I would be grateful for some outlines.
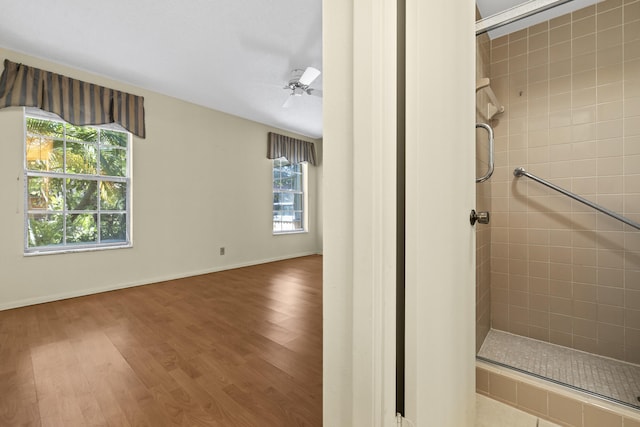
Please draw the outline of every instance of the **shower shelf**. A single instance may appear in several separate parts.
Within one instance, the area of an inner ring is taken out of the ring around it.
[[[487,104],[486,112],[485,110],[482,113],[488,121],[493,118],[496,114],[504,113],[505,109],[498,100],[490,85],[490,78],[482,78],[476,81],[476,93],[483,89],[486,91],[489,98],[491,102]]]

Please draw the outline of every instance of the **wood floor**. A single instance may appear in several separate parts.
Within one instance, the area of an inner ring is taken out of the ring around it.
[[[0,312],[0,426],[197,426],[322,426],[322,256],[311,256],[261,265]]]

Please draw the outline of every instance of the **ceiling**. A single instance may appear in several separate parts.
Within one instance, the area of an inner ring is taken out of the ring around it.
[[[314,96],[297,96],[290,107],[282,108],[289,93],[283,89],[294,69],[304,69],[310,65],[322,71],[322,0],[113,0],[100,2],[83,0],[32,0],[26,1],[0,0],[0,46],[93,73],[220,111],[314,138],[322,137],[322,99]],[[587,5],[597,0],[575,0],[567,4],[491,32],[493,38]],[[523,0],[476,0],[481,16],[486,17],[519,4]],[[322,75],[311,84],[314,89],[322,90]]]
[[[139,87],[279,128],[315,138],[322,137],[322,98],[307,95],[296,97],[288,108],[281,107],[289,95],[283,88],[290,78],[292,69],[312,66],[322,71],[321,0],[120,0],[100,1],[74,0],[32,0],[26,1],[0,0],[0,46],[107,77]],[[322,90],[322,74],[310,87]]]

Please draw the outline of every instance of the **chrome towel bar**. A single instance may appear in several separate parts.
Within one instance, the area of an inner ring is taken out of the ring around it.
[[[620,221],[636,229],[640,230],[640,224],[599,205],[592,202],[574,193],[568,191],[532,174],[521,167],[515,168],[513,174],[517,177],[525,176],[543,185],[567,196],[596,210]]]

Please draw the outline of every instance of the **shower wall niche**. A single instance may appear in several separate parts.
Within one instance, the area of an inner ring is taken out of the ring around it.
[[[477,77],[489,77],[494,91],[505,107],[505,112],[490,121],[495,130],[496,169],[489,183],[478,185],[477,209],[491,211],[491,226],[477,225],[477,347],[481,345],[487,332],[491,328],[633,363],[640,364],[640,232],[525,178],[515,179],[513,169],[519,167],[640,223],[640,0],[607,0],[586,8],[493,40],[478,38]],[[483,169],[483,158],[478,158],[478,175]]]

